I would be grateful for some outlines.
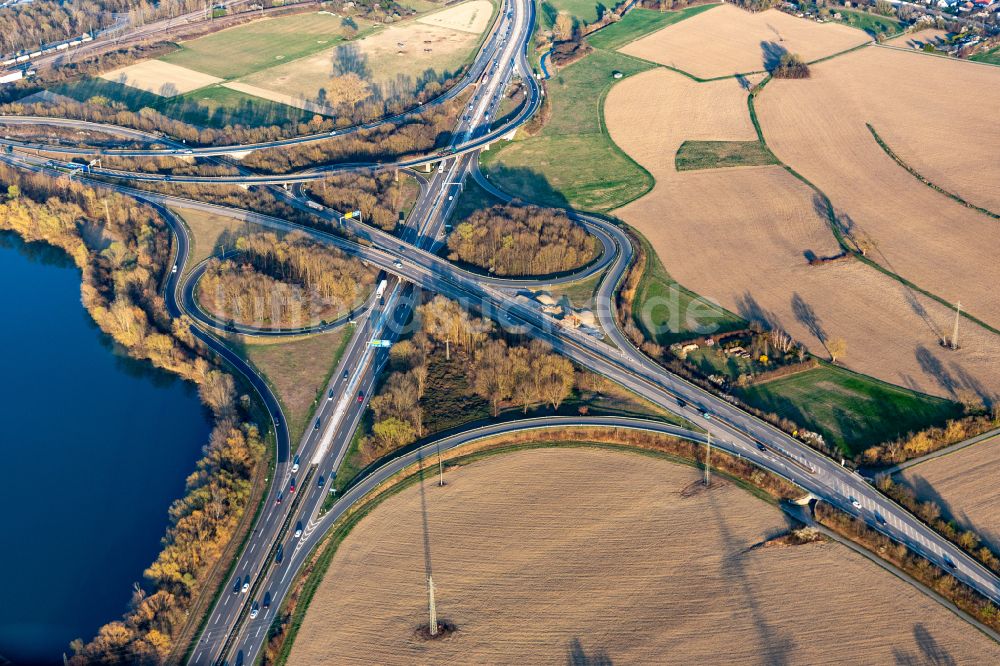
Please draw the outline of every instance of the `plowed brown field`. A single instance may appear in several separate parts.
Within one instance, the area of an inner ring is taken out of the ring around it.
[[[953,398],[958,388],[972,388],[985,397],[1000,392],[1000,339],[976,326],[963,326],[963,348],[956,353],[942,349],[937,342],[950,328],[951,312],[930,299],[912,293],[897,282],[851,259],[810,267],[807,256],[835,256],[840,251],[824,217],[817,213],[813,191],[778,166],[676,172],[673,158],[683,140],[749,140],[755,137],[746,104],[746,92],[732,79],[700,84],[668,70],[652,70],[617,84],[608,95],[605,112],[609,132],[618,145],[652,173],[657,182],[651,193],[615,213],[648,237],[668,271],[681,284],[747,318],[764,319],[783,328],[819,355],[824,355],[823,339],[843,337],[849,345],[843,363],[850,368],[902,386]]]
[[[963,206],[921,183],[884,153],[864,124],[869,122],[898,156],[928,179],[977,205],[1000,211],[1000,134],[996,125],[996,109],[1000,108],[1000,69],[892,49],[868,48],[814,66],[808,81],[773,80],[758,97],[757,108],[766,140],[777,156],[825,191],[848,225],[874,240],[879,248],[871,257],[909,280],[951,302],[961,301],[968,311],[1000,329],[1000,302],[995,289],[1000,282],[1000,263],[995,259],[1000,242],[1000,222]]]
[[[836,23],[821,24],[774,10],[753,13],[726,3],[653,33],[622,48],[623,53],[677,68],[701,78],[710,78],[764,70],[785,51],[799,54],[806,62],[833,54],[870,41],[870,37],[861,31]]]
[[[449,473],[443,489],[432,483],[408,488],[378,506],[342,543],[312,602],[291,653],[289,665],[342,664],[825,663],[997,663],[1000,648],[922,594],[839,544],[750,549],[787,526],[781,511],[722,481],[706,492],[681,494],[700,477],[695,470],[646,456],[589,449],[544,449],[518,452],[486,459]],[[442,640],[428,643],[414,634],[426,620],[426,548],[436,588],[439,616],[457,625],[457,632]]]

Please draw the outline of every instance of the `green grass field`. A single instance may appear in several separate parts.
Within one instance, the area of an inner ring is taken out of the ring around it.
[[[293,450],[299,443],[317,404],[326,398],[323,391],[346,348],[354,327],[348,326],[330,332],[287,341],[242,345],[242,352],[265,376],[279,399],[286,418]]]
[[[262,69],[303,57],[330,47],[345,38],[345,30],[342,17],[312,12],[254,22],[181,43],[181,49],[165,56],[161,60],[226,79],[231,79],[247,75]],[[359,28],[364,28],[361,22],[355,19]]]
[[[827,443],[839,447],[848,455],[854,456],[868,447],[961,415],[963,410],[958,404],[891,385],[829,365],[737,391],[741,398],[764,411],[777,413],[823,435]]]
[[[663,12],[655,10],[636,8],[627,13],[623,19],[604,28],[587,37],[588,41],[593,47],[606,50],[615,50],[643,36],[717,6],[713,3],[686,8],[679,11],[669,11]]]
[[[599,7],[606,7],[610,10],[614,5],[610,2],[606,5],[595,0],[542,0],[538,9],[538,16],[544,29],[551,29],[555,22],[556,15],[561,12],[565,12],[576,18],[578,23],[590,24],[597,21]]]
[[[678,171],[744,166],[753,166],[777,164],[778,160],[762,142],[756,141],[685,141],[680,147],[675,157],[675,166]]]
[[[219,86],[211,86],[172,98],[167,98],[99,78],[92,78],[53,87],[52,91],[83,102],[96,96],[123,103],[130,110],[136,112],[143,108],[151,108],[169,117],[200,126],[221,128],[230,125],[264,126],[309,120],[313,114],[282,104],[265,100]]]
[[[996,65],[1000,65],[1000,46],[994,48],[984,52],[976,54],[970,57],[970,60],[992,64]]]
[[[615,82],[611,72],[618,70],[626,77],[650,68],[650,64],[612,52],[598,50],[562,70],[549,82],[548,91],[551,117],[538,136],[518,139],[511,143],[497,146],[482,155],[483,166],[497,184],[510,193],[535,202],[556,206],[569,205],[586,210],[607,211],[641,195],[652,187],[652,177],[613,144],[603,124],[602,109],[604,97]]]
[[[674,280],[666,271],[652,247],[645,238],[640,236],[646,255],[646,265],[633,302],[633,319],[646,336],[665,346],[677,341],[703,334],[737,330],[747,324],[737,316],[689,291]]]
[[[896,19],[879,15],[842,9],[838,7],[837,11],[839,11],[843,17],[842,22],[864,31],[873,37],[881,33],[886,37],[893,36],[901,32],[901,24]]]

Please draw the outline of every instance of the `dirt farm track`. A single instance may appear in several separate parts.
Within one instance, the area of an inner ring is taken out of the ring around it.
[[[546,664],[669,663],[984,663],[1000,661],[1000,648],[911,587],[837,544],[752,548],[786,529],[786,519],[778,509],[721,480],[708,492],[695,492],[699,472],[661,459],[604,450],[565,448],[530,450],[491,457],[448,472],[444,489],[430,480],[391,497],[364,519],[341,545],[313,601],[291,653],[289,664],[519,663]],[[426,618],[426,576],[428,565],[436,585],[439,616],[458,625],[458,631],[442,641],[426,642],[413,632]]]

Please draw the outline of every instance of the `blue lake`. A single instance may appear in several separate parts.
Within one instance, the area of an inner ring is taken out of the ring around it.
[[[170,503],[183,495],[185,478],[192,472],[211,428],[210,414],[200,405],[194,386],[124,356],[93,322],[80,303],[80,273],[63,252],[42,244],[24,244],[15,234],[0,232],[0,454],[0,664],[10,659],[14,664],[59,663],[73,638],[91,639],[100,625],[118,618],[125,609],[134,584],[159,552]]]

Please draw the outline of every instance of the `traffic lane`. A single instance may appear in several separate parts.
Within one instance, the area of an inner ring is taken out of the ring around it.
[[[429,108],[443,104],[457,96],[482,76],[482,70],[490,60],[498,44],[499,27],[507,24],[506,14],[501,12],[500,19],[491,26],[491,33],[469,71],[460,82],[434,99],[406,112],[348,128],[276,141],[213,147],[184,147],[179,149],[159,151],[139,150],[111,150],[99,151],[47,144],[23,143],[0,139],[0,145],[4,144],[56,153],[75,154],[102,154],[120,156],[165,156],[181,154],[192,154],[196,156],[219,156],[246,151],[291,146],[347,135],[388,123],[396,123],[424,112]],[[114,127],[116,132],[139,131],[119,126],[59,118],[67,125],[81,126],[85,123],[93,128]],[[0,116],[0,124],[23,124],[20,116]],[[29,123],[44,124],[54,119],[45,117],[32,117]]]

